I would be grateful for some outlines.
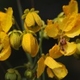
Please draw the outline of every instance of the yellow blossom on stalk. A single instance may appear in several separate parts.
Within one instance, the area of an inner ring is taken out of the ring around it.
[[[6,12],[1,12],[0,10],[0,61],[3,61],[7,59],[7,57],[8,59],[11,53],[11,49],[9,41],[9,38],[7,33],[10,29],[12,26],[12,17],[13,11],[11,7],[10,6],[7,10],[6,8]]]
[[[24,22],[24,26],[26,30],[31,30],[35,32],[38,32],[41,28],[43,24],[43,22],[39,15],[38,16],[38,11],[35,11],[33,7],[30,11],[26,11],[26,9],[24,15],[22,16],[23,20],[25,18]]]
[[[39,47],[37,39],[34,37],[32,33],[27,33],[23,35],[22,42],[22,47],[25,52],[28,53],[33,57],[35,57],[37,54],[39,50]]]
[[[53,59],[53,56],[46,55],[42,55],[40,59],[39,59],[37,63],[38,63],[37,72],[37,78],[39,78],[41,76],[45,69],[45,67],[47,67],[47,71],[48,77],[52,78],[56,75],[58,79],[62,79],[63,78],[67,75],[68,71],[67,71],[66,67],[63,67],[64,65],[58,62]],[[56,54],[56,58],[57,56],[59,54]],[[54,49],[54,51],[55,51],[55,50]],[[60,74],[60,72],[61,72],[61,73]]]
[[[59,43],[59,47],[61,48],[61,53],[66,56],[67,56],[71,55],[75,53],[76,49],[77,48],[76,43],[72,42],[68,42],[66,38],[66,37],[70,38],[74,38],[76,36],[80,35],[80,23],[79,25],[80,21],[80,14],[78,12],[78,6],[77,1],[73,0],[71,0],[69,4],[70,5],[64,6],[63,7],[63,12],[64,10],[63,14],[60,13],[58,17],[53,20],[48,20],[48,22],[45,28],[44,32],[50,37],[54,38],[55,40],[55,38],[58,39],[58,44],[61,40],[62,41],[60,45]],[[70,47],[71,49],[73,45],[74,46],[73,49],[70,50]],[[63,38],[65,39],[61,39],[61,37]],[[62,43],[63,41],[64,43],[65,44]]]

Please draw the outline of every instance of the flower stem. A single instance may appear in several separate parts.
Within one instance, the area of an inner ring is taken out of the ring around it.
[[[39,33],[39,42],[40,52],[40,56],[42,53],[42,46],[43,34],[43,29],[41,29],[41,31]]]
[[[27,58],[29,62],[33,65],[32,57],[27,53],[26,54]]]
[[[14,67],[14,69],[23,68],[26,66],[16,66],[18,67]]]
[[[39,41],[40,53],[40,57],[42,55],[43,51],[42,50],[42,46],[43,34],[43,29],[41,29],[41,31],[39,33],[39,39],[40,43]],[[43,72],[42,76],[42,80],[45,80],[45,73]]]

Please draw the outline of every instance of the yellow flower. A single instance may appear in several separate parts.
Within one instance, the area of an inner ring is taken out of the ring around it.
[[[57,78],[60,79],[64,78],[68,73],[67,69],[66,69],[65,65],[64,65],[61,63],[55,61],[52,57],[49,56],[45,59],[44,64],[46,65],[51,69],[54,74],[54,76],[55,74]]]
[[[49,21],[45,29],[48,36],[51,37],[55,38],[58,34],[59,35],[68,36],[66,37],[72,38],[79,35],[80,33],[80,23],[79,25],[80,21],[80,14],[78,12],[78,6],[77,1],[73,0],[71,0],[69,4],[70,5],[64,6],[63,7],[64,14],[62,14],[62,15],[57,17],[56,20],[54,18],[53,23],[49,24]],[[53,25],[52,27],[50,26]],[[57,28],[56,26],[57,24]],[[55,35],[56,33],[56,36]]]
[[[26,14],[25,19],[24,26],[27,31],[28,29],[33,31],[36,32],[40,30],[43,24],[43,22],[39,15],[38,16],[37,11],[29,11],[28,13],[24,13]]]
[[[11,49],[10,46],[9,39],[8,35],[4,32],[0,32],[0,61],[3,61],[7,59],[7,57],[8,59],[11,53]]]
[[[0,30],[6,32],[7,33],[10,29],[12,26],[12,21],[13,11],[11,7],[10,7],[5,11],[7,12],[0,12]]]
[[[40,58],[37,63],[38,63],[38,67],[37,67],[37,78],[39,78],[44,71],[46,66],[47,67],[47,74],[48,74],[48,77],[53,78],[56,75],[60,79],[64,78],[67,75],[68,71],[67,71],[66,67],[63,67],[65,65],[61,64],[62,63],[57,62],[52,58],[52,56],[49,56],[49,55],[44,55]],[[62,71],[62,74],[60,72]],[[63,71],[62,71],[63,70]]]
[[[28,53],[33,57],[35,57],[37,54],[39,50],[39,47],[37,39],[34,37],[32,33],[27,33],[23,35],[22,42],[22,47],[25,52]]]
[[[11,7],[10,6],[7,10],[6,8],[6,12],[0,12],[0,61],[3,61],[7,59],[7,57],[8,59],[11,53],[11,49],[9,41],[9,37],[8,37],[7,33],[10,29],[12,26],[12,17],[13,11]]]
[[[80,23],[79,25],[80,21],[80,14],[78,12],[78,5],[76,1],[75,0],[71,0],[69,4],[70,5],[64,6],[63,5],[63,9],[64,13],[63,11],[64,14],[62,14],[60,13],[57,18],[56,18],[52,21],[53,20],[49,20],[45,28],[44,32],[50,37],[54,38],[55,40],[55,38],[58,39],[58,43],[59,46],[61,50],[60,52],[64,55],[67,56],[69,56],[75,53],[76,51],[76,47],[77,49],[76,43],[67,41],[66,37],[67,39],[67,37],[70,38],[74,38],[76,36],[80,35]],[[61,37],[63,38],[65,39],[61,39]],[[62,43],[59,44],[60,41]],[[72,47],[73,45],[73,49]],[[63,43],[65,44],[62,44]]]

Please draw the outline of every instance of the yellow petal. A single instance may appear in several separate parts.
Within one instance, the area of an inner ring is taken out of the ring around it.
[[[12,26],[12,21],[13,11],[11,7],[10,6],[7,10],[5,18],[1,23],[2,30],[5,32],[8,32]]]
[[[65,33],[65,35],[71,38],[72,38],[79,35],[80,33],[80,25],[76,25],[78,26],[73,27],[70,31]]]
[[[26,31],[30,30],[34,32],[38,32],[41,28],[41,27],[36,25],[34,26],[28,27],[27,28],[26,23],[24,23],[24,27],[26,30]]]
[[[76,0],[70,0],[69,5],[64,5],[63,8],[64,13],[67,15],[74,12],[77,13],[78,11],[78,4]]]
[[[10,43],[9,44],[9,39],[8,35],[4,32],[0,32],[0,59],[1,61],[5,60],[10,56],[11,52]]]
[[[77,45],[73,42],[69,43],[71,42],[67,42],[67,44],[63,47],[64,49],[64,51],[61,50],[61,53],[65,56],[69,56],[74,54],[77,48]]]
[[[0,44],[2,44],[4,48],[8,48],[6,47],[10,45],[9,40],[9,39],[8,35],[4,32],[0,32]]]
[[[27,33],[23,35],[22,42],[22,47],[25,52],[28,53],[33,57],[35,57],[37,54],[39,50],[39,47],[37,39],[30,33]]]
[[[41,57],[38,61],[37,64],[38,62],[37,73],[37,78],[39,78],[41,76],[45,69],[44,58],[45,57]]]
[[[51,57],[46,57],[46,60],[45,58],[44,64],[48,66],[48,67],[52,69],[57,68],[63,66],[57,62]]]
[[[69,15],[62,20],[64,21],[61,22],[59,27],[62,31],[67,32],[71,30],[75,25],[76,24],[78,15],[74,13],[71,15]]]
[[[58,26],[55,22],[53,25],[52,20],[48,20],[48,23],[45,29],[46,34],[50,37],[54,37],[53,38],[57,36],[58,34],[58,30],[57,26]]]
[[[0,12],[0,25],[5,18],[6,14],[7,13]],[[0,26],[0,31],[2,31],[2,27]]]
[[[34,26],[35,25],[35,21],[33,16],[31,12],[30,12],[26,15],[25,22],[26,26],[29,27]]]
[[[47,68],[47,71],[48,77],[53,78],[54,76],[54,75],[51,69],[49,68]]]
[[[0,61],[3,61],[9,58],[11,54],[11,50],[10,46],[6,46],[8,47],[4,49],[0,54]]]
[[[2,12],[0,12],[0,21],[3,21],[6,15],[6,13]]]
[[[71,38],[72,38],[79,35],[80,33],[80,23],[79,25],[80,21],[80,14],[78,14],[77,19],[77,21],[74,27],[69,31],[65,33],[65,35]]]
[[[53,58],[58,58],[62,56],[62,52],[61,54],[60,49],[58,45],[56,43],[49,51],[49,55]]]
[[[34,18],[34,19],[38,26],[42,26],[43,24],[43,23],[40,17],[36,12],[32,12],[32,14]]]
[[[63,66],[61,67],[60,67],[53,69],[53,73],[57,76],[58,79],[61,79],[65,77],[68,73],[67,69],[66,69],[65,65],[61,64]]]

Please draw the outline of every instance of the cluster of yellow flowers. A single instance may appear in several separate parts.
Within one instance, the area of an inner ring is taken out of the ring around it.
[[[61,79],[65,77],[68,73],[68,71],[65,66],[65,65],[61,63],[54,60],[62,56],[70,56],[76,54],[78,52],[80,52],[79,45],[80,47],[80,43],[76,43],[75,41],[71,42],[70,43],[70,38],[73,38],[80,35],[80,14],[78,12],[78,4],[76,0],[70,0],[69,4],[63,6],[63,12],[60,13],[55,19],[51,20],[47,20],[47,24],[42,20],[38,14],[38,11],[36,11],[32,8],[31,10],[27,9],[25,10],[23,16],[22,14],[22,18],[24,22],[24,29],[23,31],[19,30],[15,30],[15,29],[12,31],[10,30],[12,26],[14,21],[13,12],[12,8],[10,6],[8,9],[4,9],[7,11],[5,12],[0,12],[0,61],[3,61],[7,59],[11,54],[11,47],[17,50],[19,50],[19,46],[20,48],[22,45],[23,50],[28,54],[29,53],[31,57],[36,57],[36,56],[39,52],[39,50],[41,46],[39,46],[39,43],[37,39],[37,32],[39,32],[43,31],[43,39],[45,37],[50,37],[57,40],[58,42],[59,43],[55,43],[51,49],[50,48],[46,55],[43,52],[42,54],[37,62],[37,78],[39,78],[42,74],[44,71],[46,66],[48,76],[51,78],[55,77],[55,76],[59,79]],[[45,33],[47,35],[45,36],[44,35]]]

